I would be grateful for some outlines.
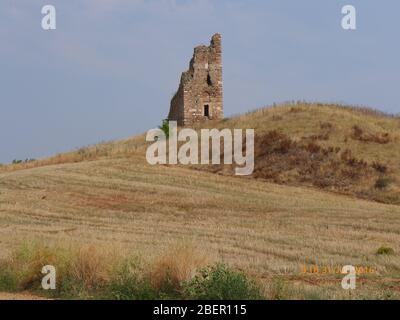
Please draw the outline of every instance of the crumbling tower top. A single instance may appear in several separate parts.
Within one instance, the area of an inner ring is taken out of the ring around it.
[[[179,87],[171,102],[170,111],[168,116],[168,120],[175,120],[182,126],[191,124],[197,122],[223,118],[223,94],[222,71],[222,52],[221,35],[217,33],[212,38],[209,46],[201,45],[196,47],[192,58],[189,64],[189,69],[182,73]]]

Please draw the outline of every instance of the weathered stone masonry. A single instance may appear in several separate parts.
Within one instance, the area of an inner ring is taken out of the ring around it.
[[[194,49],[194,54],[190,62],[189,70],[182,73],[180,84],[178,90],[172,99],[168,119],[177,121],[180,126],[190,125],[196,122],[223,118],[223,94],[222,71],[222,58],[221,35],[216,33],[211,40],[210,46],[201,45]]]

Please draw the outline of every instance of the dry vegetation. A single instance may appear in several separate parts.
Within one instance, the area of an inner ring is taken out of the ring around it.
[[[192,243],[215,261],[221,261],[261,281],[267,298],[281,299],[290,298],[308,299],[317,298],[400,298],[400,206],[379,203],[354,197],[381,197],[380,201],[397,203],[399,190],[399,119],[378,114],[371,111],[330,106],[298,105],[265,109],[213,124],[217,127],[255,128],[258,136],[264,138],[257,141],[256,179],[239,178],[173,166],[149,166],[144,159],[145,144],[143,136],[120,142],[98,145],[48,159],[2,167],[0,175],[0,256],[7,258],[21,241],[40,240],[50,245],[56,243],[86,243],[94,248],[118,247],[118,253],[131,252],[152,260],[152,285],[158,287],[167,273],[172,271],[174,287],[203,264],[202,254],[191,258],[183,251],[164,254],[180,243]],[[87,258],[92,251],[84,251],[74,255],[72,272],[89,286],[109,279],[107,260]],[[357,289],[350,293],[340,288],[341,276],[333,273],[303,274],[303,266],[338,266],[347,264],[374,268],[375,273],[360,275]],[[173,266],[174,257],[187,262],[187,266]],[[51,260],[51,256],[43,255],[40,263]],[[362,134],[355,134],[355,125],[362,129]],[[86,265],[87,260],[98,262]],[[361,191],[375,193],[370,196]]]
[[[400,141],[400,118],[388,115],[366,108],[355,108],[332,105],[295,104],[286,106],[280,106],[262,109],[218,123],[211,124],[221,128],[254,128],[256,133],[255,150],[255,169],[253,177],[281,184],[299,186],[312,186],[322,189],[351,195],[384,203],[400,204]],[[232,166],[199,166],[195,168],[223,174],[232,175]]]

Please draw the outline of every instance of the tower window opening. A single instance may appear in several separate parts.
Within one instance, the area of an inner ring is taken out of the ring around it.
[[[208,86],[212,86],[213,84],[212,83],[210,74],[208,72],[207,78],[207,82]]]
[[[205,105],[204,106],[204,116],[209,118],[210,114],[209,113],[209,105],[207,104]]]

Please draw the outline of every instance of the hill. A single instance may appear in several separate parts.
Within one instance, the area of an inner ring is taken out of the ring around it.
[[[280,184],[302,186],[311,186],[321,189],[355,196],[385,203],[400,204],[400,130],[400,118],[366,108],[349,107],[337,105],[307,104],[294,104],[262,109],[209,125],[218,128],[254,128],[256,133],[255,144],[255,170],[252,177]],[[219,173],[233,175],[233,170],[228,166],[197,167],[197,168]]]
[[[257,133],[256,166],[265,157],[274,157],[284,164],[279,168],[265,165],[256,169],[254,179],[228,176],[229,168],[206,169],[197,170],[176,166],[149,166],[144,157],[146,146],[143,136],[89,147],[43,160],[3,167],[0,174],[0,255],[5,256],[22,240],[41,240],[47,243],[68,242],[89,243],[101,247],[111,244],[152,257],[180,242],[190,242],[206,251],[209,255],[247,272],[264,283],[270,298],[399,298],[400,244],[400,206],[374,202],[354,197],[364,197],[360,190],[372,190],[384,200],[392,199],[398,190],[399,164],[399,119],[364,110],[324,105],[289,105],[260,110],[209,125],[221,128],[255,128]],[[293,171],[307,166],[296,158],[304,155],[310,142],[323,149],[312,152],[319,161],[310,168],[329,167],[321,155],[330,148],[341,148],[335,155],[328,153],[330,163],[337,161],[340,170],[347,169],[349,159],[341,156],[349,148],[351,156],[364,163],[361,170],[368,170],[368,177],[356,177],[362,185],[358,185],[351,178],[343,191],[335,185],[319,186],[314,184],[314,178],[300,180],[301,174]],[[341,276],[333,272],[321,273],[322,268],[339,266],[348,264],[374,270],[373,274],[361,274],[359,288],[351,295],[340,287]],[[389,177],[392,182],[383,188],[374,188],[376,177]],[[294,157],[299,164],[294,170],[284,159],[288,156]],[[391,247],[393,254],[377,254],[382,246]],[[264,174],[263,168],[276,172],[271,177]],[[279,141],[287,141],[285,154]],[[385,166],[386,170],[374,168],[374,163]],[[310,273],[308,268],[319,267],[318,272]]]
[[[206,124],[196,125],[195,129],[210,128],[254,128],[256,133],[255,146],[255,171],[251,177],[280,184],[298,186],[308,186],[390,204],[400,204],[400,133],[400,118],[367,108],[349,107],[338,105],[312,104],[297,103],[264,108],[220,121],[211,121]],[[0,172],[12,171],[54,164],[69,163],[101,159],[122,158],[144,154],[146,146],[144,135],[120,141],[104,143],[82,148],[76,151],[61,154],[44,160],[24,162],[0,167]],[[193,166],[193,168],[221,174],[232,175],[232,169],[227,166]]]

